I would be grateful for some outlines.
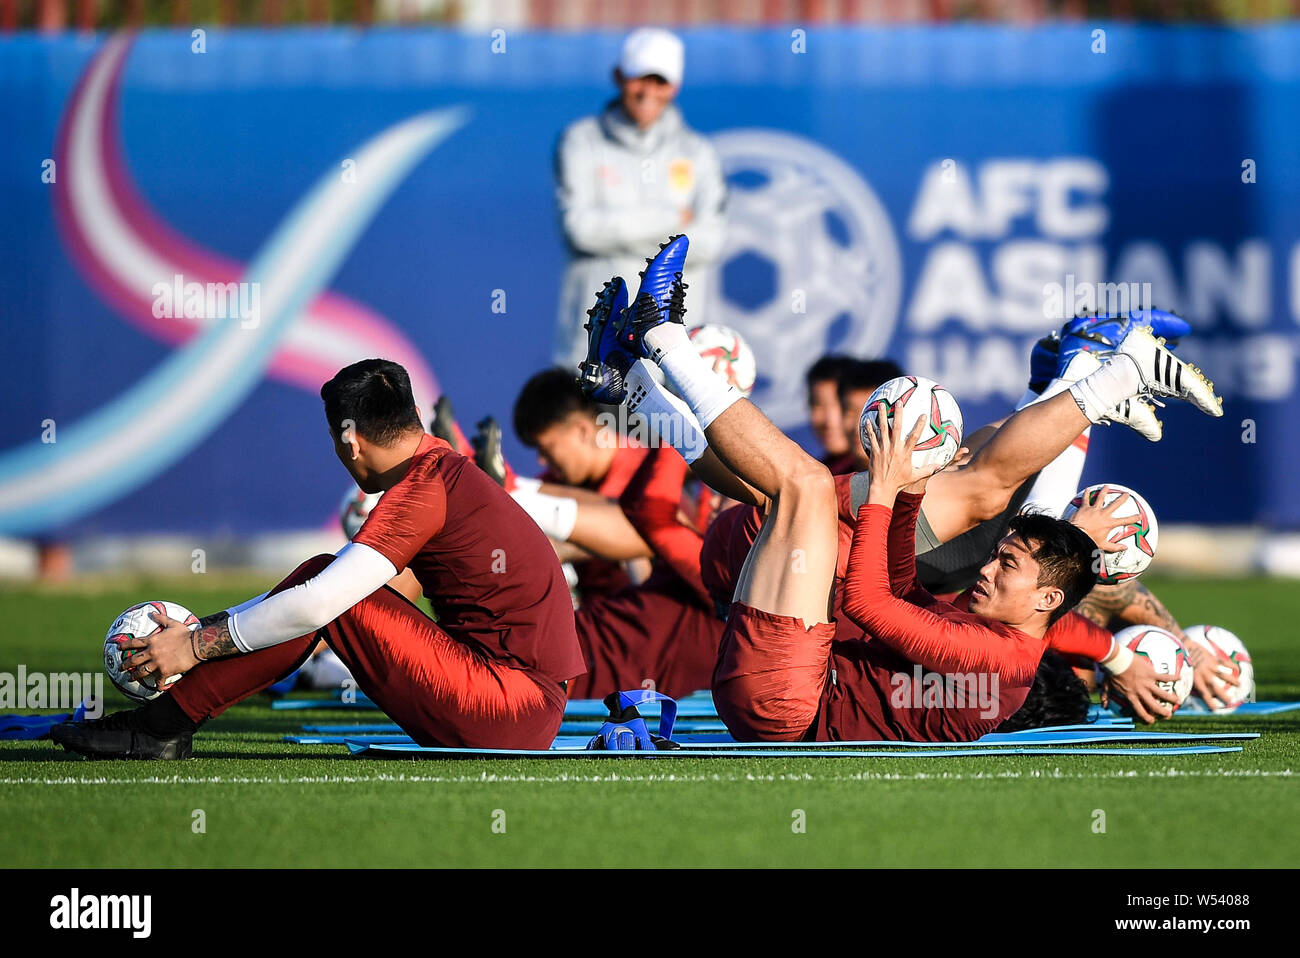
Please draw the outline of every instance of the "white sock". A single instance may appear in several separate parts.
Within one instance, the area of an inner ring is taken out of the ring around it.
[[[1138,396],[1143,388],[1143,384],[1135,364],[1128,356],[1116,355],[1099,369],[1076,382],[1068,388],[1076,403],[1091,423],[1098,423],[1124,400]]]
[[[1047,513],[1058,518],[1079,488],[1082,472],[1086,463],[1087,449],[1091,427],[1087,427],[1078,440],[1064,450],[1050,463],[1041,470],[1030,491],[1022,508],[1033,507],[1035,511]]]
[[[567,541],[576,523],[578,503],[575,499],[543,493],[521,479],[520,483],[510,495],[549,537],[561,541]]]
[[[631,417],[644,421],[651,445],[669,444],[679,452],[688,463],[693,463],[702,456],[707,446],[707,440],[698,420],[687,404],[669,391],[657,366],[643,359],[636,362],[625,377],[627,392],[625,403]]]
[[[684,327],[674,323],[664,323],[648,331],[644,337],[654,359],[676,390],[687,402],[703,429],[707,429],[723,412],[743,397],[739,391],[725,382],[700,355],[689,339]]]

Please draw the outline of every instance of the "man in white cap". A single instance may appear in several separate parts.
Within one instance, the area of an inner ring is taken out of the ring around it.
[[[574,371],[585,354],[587,342],[583,327],[594,295],[612,276],[621,275],[635,288],[637,274],[667,235],[686,232],[690,238],[692,270],[685,275],[694,303],[706,302],[705,284],[710,266],[723,250],[725,186],[717,154],[705,138],[687,126],[673,102],[683,79],[684,53],[682,41],[668,30],[649,28],[636,30],[626,38],[613,77],[619,93],[600,114],[573,122],[561,136],[557,150],[557,196],[562,225],[572,258],[564,278],[553,362]]]

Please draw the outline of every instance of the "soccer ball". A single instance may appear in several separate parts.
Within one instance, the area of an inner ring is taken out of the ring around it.
[[[1128,648],[1137,655],[1144,656],[1150,661],[1157,674],[1169,674],[1176,677],[1174,681],[1159,682],[1159,687],[1174,694],[1177,698],[1180,706],[1187,699],[1192,687],[1194,670],[1185,647],[1176,635],[1159,627],[1144,625],[1127,627],[1114,635],[1115,642]],[[1109,693],[1112,704],[1125,714],[1132,714],[1131,704],[1112,686]]]
[[[1149,504],[1135,491],[1124,486],[1111,483],[1094,485],[1078,492],[1061,517],[1068,520],[1082,507],[1086,495],[1088,504],[1094,504],[1104,485],[1108,485],[1111,491],[1102,504],[1106,506],[1125,493],[1131,497],[1117,510],[1116,517],[1127,521],[1109,530],[1108,541],[1115,543],[1123,543],[1123,551],[1102,554],[1102,570],[1098,577],[1098,583],[1113,584],[1137,576],[1147,568],[1154,558],[1158,541],[1158,524],[1154,513]]]
[[[1211,625],[1194,625],[1184,630],[1189,642],[1196,642],[1212,654],[1217,660],[1218,671],[1224,675],[1235,675],[1240,681],[1239,686],[1228,686],[1225,695],[1229,704],[1223,708],[1212,708],[1198,696],[1193,696],[1193,702],[1202,704],[1206,709],[1223,714],[1230,713],[1244,702],[1253,702],[1255,698],[1255,683],[1252,659],[1242,641],[1233,633],[1223,628]]]
[[[161,695],[157,688],[156,676],[151,675],[138,682],[125,674],[124,668],[128,667],[131,650],[123,651],[118,644],[119,640],[148,636],[159,630],[160,626],[151,616],[157,612],[191,626],[197,626],[199,620],[186,608],[176,603],[161,601],[149,601],[132,606],[119,615],[108,629],[104,644],[104,663],[106,672],[112,683],[127,697],[142,703]],[[179,674],[167,678],[168,682],[179,679]]]
[[[382,493],[368,494],[354,486],[344,497],[340,505],[339,513],[342,529],[349,540],[354,538],[381,497]]]
[[[963,417],[955,398],[944,388],[932,380],[918,376],[906,376],[893,379],[879,386],[865,404],[860,420],[860,435],[864,450],[869,450],[868,430],[875,434],[877,417],[882,410],[888,416],[891,430],[902,429],[909,433],[919,417],[925,419],[927,424],[913,453],[913,466],[919,469],[936,467],[941,470],[950,463],[960,449],[963,436]]]
[[[714,371],[748,398],[753,392],[757,374],[754,353],[739,333],[729,327],[715,324],[706,324],[690,330],[688,334],[701,357],[712,364]]]

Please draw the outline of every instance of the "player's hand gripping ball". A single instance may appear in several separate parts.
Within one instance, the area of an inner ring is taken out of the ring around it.
[[[882,414],[888,417],[890,429],[910,433],[919,418],[926,422],[912,456],[915,469],[937,471],[947,466],[959,452],[963,437],[963,419],[959,406],[951,393],[934,381],[920,376],[906,376],[893,379],[879,386],[865,404],[860,421],[860,438],[864,449],[871,449],[867,430],[877,431],[877,418]]]
[[[160,694],[156,677],[151,675],[139,680],[132,679],[126,672],[130,667],[131,650],[123,650],[119,643],[125,640],[150,636],[162,627],[151,617],[157,613],[190,626],[197,626],[199,619],[186,608],[175,603],[162,601],[149,601],[132,606],[119,615],[108,629],[103,648],[105,671],[114,685],[129,698],[141,702],[155,698]],[[168,684],[180,678],[178,674],[167,678],[164,684]]]
[[[1077,493],[1061,517],[1069,521],[1085,502],[1093,506],[1103,489],[1108,489],[1102,504],[1108,506],[1127,494],[1128,500],[1119,504],[1112,516],[1118,524],[1111,528],[1107,537],[1108,542],[1123,546],[1122,551],[1108,552],[1101,555],[1102,567],[1098,572],[1098,582],[1109,585],[1135,577],[1145,570],[1154,558],[1158,542],[1158,524],[1151,506],[1135,491],[1121,485],[1110,483],[1091,486]]]

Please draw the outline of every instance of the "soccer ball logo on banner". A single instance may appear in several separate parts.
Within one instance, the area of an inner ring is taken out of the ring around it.
[[[890,217],[868,184],[842,159],[806,138],[771,130],[751,129],[724,132],[713,137],[728,182],[727,239],[704,318],[739,330],[754,351],[759,375],[753,399],[779,427],[793,427],[806,419],[803,373],[822,353],[842,352],[861,357],[879,356],[887,350],[897,321],[902,286],[900,253]]]

